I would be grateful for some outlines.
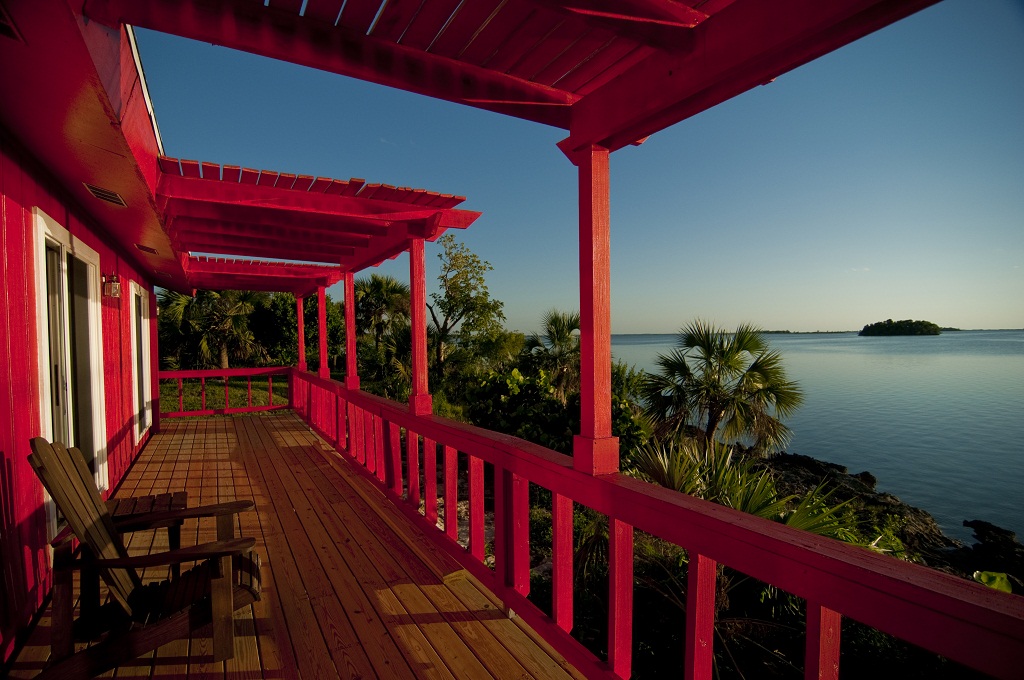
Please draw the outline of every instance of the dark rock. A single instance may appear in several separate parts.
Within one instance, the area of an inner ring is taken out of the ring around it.
[[[877,484],[877,478],[872,474],[868,471],[864,471],[853,476],[859,480],[872,490],[874,490]]]

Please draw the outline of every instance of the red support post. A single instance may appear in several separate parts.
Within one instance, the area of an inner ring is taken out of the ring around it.
[[[304,314],[302,297],[296,296],[297,318],[297,335],[298,357],[298,370],[304,372],[307,370],[305,351]]]
[[[318,376],[329,380],[330,376],[330,372],[328,364],[327,337],[327,317],[325,287],[319,285],[317,290],[318,312],[319,367]]]
[[[702,555],[690,552],[689,557],[687,581],[686,624],[685,680],[711,680],[714,660],[713,647],[717,562]]]
[[[346,357],[346,371],[345,386],[350,389],[359,389],[359,379],[357,366],[355,310],[356,304],[354,289],[354,273],[345,271],[344,279],[345,323]]]
[[[837,612],[824,607],[815,602],[808,600],[806,604],[807,622],[805,648],[805,678],[823,680],[839,680],[839,671],[841,625],[841,615]]]
[[[556,626],[569,633],[573,626],[573,499],[553,492],[552,497],[552,570],[553,590],[552,613]]]
[[[161,416],[159,367],[160,363],[159,342],[159,330],[157,320],[157,299],[154,291],[149,291],[150,331],[150,354],[152,421],[151,434],[158,434],[160,430],[160,420]]]
[[[591,146],[567,155],[578,168],[579,184],[579,236],[581,379],[581,431],[574,439],[574,468],[592,475],[608,474],[619,470],[618,438],[612,436],[611,425],[610,219],[609,150],[598,146]]]
[[[416,415],[430,415],[432,411],[432,399],[429,392],[426,335],[425,263],[424,238],[411,238],[409,244],[410,266],[410,316],[412,339],[412,386],[410,398],[410,411]]]
[[[633,527],[615,518],[609,518],[609,598],[608,663],[614,673],[621,678],[629,678],[631,674],[633,601],[633,588],[634,534]]]

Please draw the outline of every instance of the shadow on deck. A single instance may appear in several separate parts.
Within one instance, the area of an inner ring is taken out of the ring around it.
[[[241,535],[255,537],[263,562],[263,600],[236,613],[235,658],[222,663],[211,663],[212,646],[209,637],[173,642],[115,672],[115,677],[196,678],[558,678],[583,677],[520,621],[508,618],[494,595],[431,542],[364,477],[356,473],[290,410],[257,416],[163,421],[163,431],[149,442],[118,491],[118,497],[186,490],[192,505],[252,499],[257,510],[240,515]],[[11,670],[11,678],[30,678],[42,668],[49,653],[49,614],[47,610]],[[128,548],[134,554],[167,548],[165,531],[134,534]],[[186,523],[182,533],[182,545],[216,539],[214,520]],[[143,577],[166,578],[166,573],[153,572]]]

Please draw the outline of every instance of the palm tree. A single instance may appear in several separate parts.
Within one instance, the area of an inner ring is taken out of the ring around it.
[[[410,290],[408,285],[388,275],[372,274],[369,279],[355,280],[356,320],[360,334],[369,334],[373,339],[375,348],[379,348],[384,336],[389,334],[392,326],[408,319],[410,310]]]
[[[169,339],[168,348],[176,348],[178,366],[196,365],[206,367],[217,365],[223,369],[229,368],[231,357],[241,360],[266,358],[266,350],[255,339],[249,327],[249,317],[264,294],[250,291],[199,291],[194,297],[168,290],[162,290],[159,297],[161,340]]]
[[[657,359],[659,372],[648,376],[643,391],[647,413],[657,425],[661,436],[678,433],[688,425],[700,429],[703,439],[710,441],[718,437],[725,441],[748,437],[752,438],[756,449],[763,451],[784,446],[792,434],[780,419],[790,416],[803,402],[803,394],[798,385],[788,379],[779,352],[770,349],[762,330],[743,323],[732,334],[698,319],[680,331],[677,348]]]
[[[558,399],[564,404],[569,394],[579,390],[580,382],[580,315],[577,311],[567,313],[552,309],[546,313],[542,321],[543,333],[534,333],[526,339],[524,350],[532,356],[538,367],[547,372]]]

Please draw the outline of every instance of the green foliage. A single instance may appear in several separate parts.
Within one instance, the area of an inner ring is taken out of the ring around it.
[[[741,325],[732,333],[698,320],[680,331],[677,348],[668,354],[658,356],[659,371],[647,377],[643,389],[646,410],[660,436],[670,436],[686,431],[687,427],[699,428],[707,440],[718,438],[727,442],[749,437],[758,451],[764,452],[784,446],[790,438],[790,431],[780,420],[790,415],[802,404],[803,394],[798,385],[788,379],[779,353],[769,348],[763,332],[753,326]]]
[[[865,325],[858,335],[863,336],[891,336],[914,335],[941,335],[941,328],[932,322],[924,321],[906,320],[896,321],[888,320]]]
[[[523,360],[528,369],[532,371],[545,371],[550,377],[550,381],[555,390],[555,395],[564,405],[569,395],[579,391],[580,379],[580,316],[578,312],[563,312],[553,309],[546,313],[542,321],[543,333],[534,333],[527,338],[524,349]]]
[[[502,373],[494,372],[477,382],[468,392],[466,412],[472,422],[481,427],[516,436],[564,453],[571,453],[574,426],[578,421],[578,411],[575,419],[555,395],[555,390],[545,372],[541,371],[535,375],[525,375],[517,368]]]
[[[986,571],[976,571],[971,575],[975,581],[995,590],[1012,594],[1013,590],[1010,579],[1006,573]]]
[[[159,313],[158,330],[162,357],[161,362],[166,368],[181,369],[229,368],[231,360],[256,365],[267,359],[266,350],[255,338],[249,326],[249,316],[258,304],[263,304],[265,294],[246,291],[198,291],[195,296],[187,296],[171,290],[160,290],[158,297]]]

